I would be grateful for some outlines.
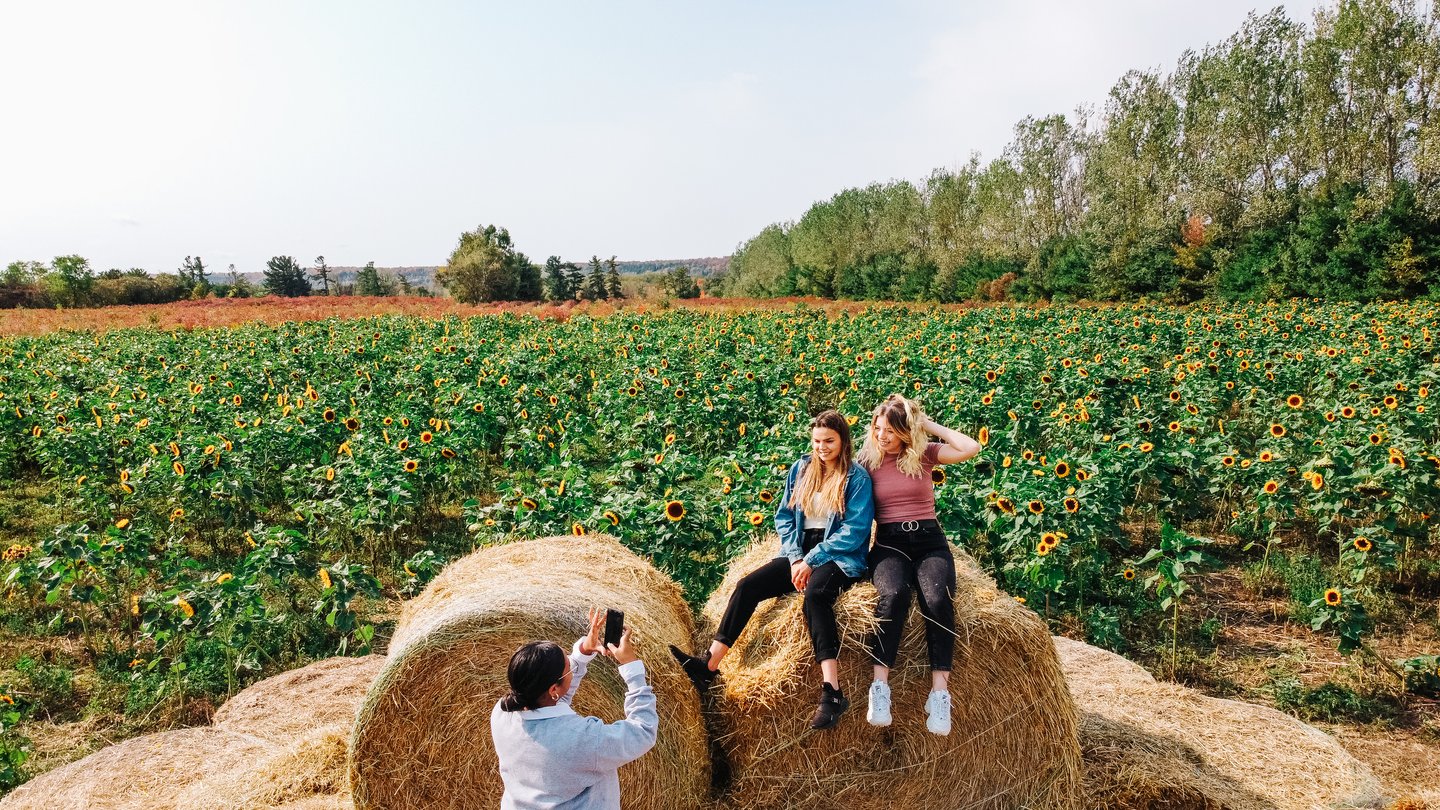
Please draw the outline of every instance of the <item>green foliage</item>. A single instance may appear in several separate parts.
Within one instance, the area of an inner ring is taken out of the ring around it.
[[[268,294],[284,297],[301,297],[310,295],[311,287],[307,274],[294,258],[289,256],[276,256],[268,260],[264,275],[263,287]]]
[[[1362,694],[1350,687],[1330,682],[1311,688],[1306,687],[1293,677],[1280,677],[1271,682],[1269,690],[1277,708],[1308,722],[1318,721],[1329,722],[1371,723],[1391,719],[1398,713],[1395,704],[1383,696]]]
[[[1423,655],[1397,662],[1402,673],[1404,685],[1407,691],[1413,694],[1432,697],[1440,697],[1440,655]]]
[[[436,279],[458,302],[471,303],[510,300],[539,300],[542,294],[540,270],[530,263],[527,257],[514,248],[508,230],[491,225],[481,227],[461,234],[458,245],[452,253],[446,265],[436,270]]]

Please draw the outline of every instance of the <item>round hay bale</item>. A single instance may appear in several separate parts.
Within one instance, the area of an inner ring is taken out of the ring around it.
[[[948,737],[927,732],[923,707],[931,685],[921,619],[917,610],[908,621],[896,668],[891,672],[894,724],[876,729],[865,722],[865,698],[874,674],[864,638],[875,625],[876,592],[865,582],[843,593],[836,606],[841,633],[841,688],[853,703],[836,728],[816,732],[807,727],[819,696],[819,678],[798,596],[764,602],[721,665],[715,723],[733,777],[723,803],[732,808],[839,807],[856,810],[917,806],[980,808],[1077,808],[1081,785],[1081,761],[1075,714],[1048,630],[1038,616],[998,590],[967,555],[956,550],[956,655],[950,682],[954,728]],[[706,625],[716,627],[738,579],[775,556],[778,541],[771,536],[734,561],[722,585],[703,609]]]
[[[348,799],[346,763],[352,725],[348,722],[313,730],[289,745],[242,768],[220,772],[191,785],[182,793],[180,805],[193,810],[276,810],[299,802]]]
[[[1081,740],[1087,767],[1086,787],[1090,807],[1256,810],[1309,810],[1316,807],[1372,807],[1382,800],[1379,784],[1368,766],[1351,756],[1330,736],[1288,715],[1263,706],[1205,696],[1189,688],[1132,677],[1117,684],[1105,682],[1118,668],[1110,653],[1099,651],[1063,656],[1072,694],[1082,715]],[[1098,666],[1101,674],[1085,670],[1088,665]]]
[[[365,695],[384,663],[384,656],[371,655],[357,658],[345,657],[330,658],[262,680],[239,692],[224,703],[215,714],[212,726],[288,744],[318,728],[338,724],[352,724]]]
[[[190,785],[229,772],[246,771],[254,761],[275,753],[273,743],[248,735],[207,727],[169,731],[137,737],[103,749],[80,760],[44,774],[17,788],[0,802],[4,810],[90,810],[95,807],[116,810],[176,810],[189,807],[181,798]]]
[[[1054,636],[1053,641],[1068,685],[1073,693],[1079,689],[1088,693],[1100,690],[1113,689],[1125,686],[1150,685],[1156,682],[1153,676],[1143,667],[1113,652],[1061,636]]]
[[[598,605],[623,610],[656,696],[660,722],[657,744],[647,755],[619,770],[626,808],[665,810],[696,807],[705,802],[711,782],[708,743],[695,690],[668,652],[667,644],[687,645],[693,636],[693,620],[676,584],[609,536],[589,535],[548,538],[483,549],[450,565],[402,612],[386,663],[360,710],[352,741],[349,774],[357,809],[409,810],[498,806],[503,790],[489,727],[489,715],[496,701],[507,692],[506,669],[512,652],[526,642],[545,638],[567,646],[586,631],[586,608]],[[625,687],[612,662],[596,659],[573,701],[576,712],[612,721],[622,718]]]

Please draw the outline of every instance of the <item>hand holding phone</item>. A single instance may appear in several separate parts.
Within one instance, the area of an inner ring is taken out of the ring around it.
[[[612,609],[606,609],[605,626],[603,641],[605,649],[620,643],[624,626],[624,612]]]

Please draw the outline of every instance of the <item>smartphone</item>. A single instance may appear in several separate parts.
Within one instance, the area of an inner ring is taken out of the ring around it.
[[[620,644],[624,623],[624,612],[607,608],[603,642],[607,646]]]

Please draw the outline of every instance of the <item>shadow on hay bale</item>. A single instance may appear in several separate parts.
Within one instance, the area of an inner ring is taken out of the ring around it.
[[[275,754],[276,748],[272,743],[249,735],[207,727],[169,731],[137,737],[103,749],[80,760],[44,774],[17,788],[0,802],[0,809],[13,810],[189,810],[183,794],[194,784],[219,774],[245,770],[252,761]]]
[[[1048,631],[1040,618],[997,589],[967,555],[957,551],[956,650],[950,685],[954,709],[952,734],[944,738],[927,732],[923,707],[931,684],[919,612],[909,619],[896,667],[891,673],[894,725],[874,729],[865,722],[865,696],[873,675],[864,637],[874,625],[875,589],[865,582],[844,593],[835,605],[842,635],[841,687],[853,704],[834,729],[815,732],[807,727],[819,694],[819,678],[797,595],[764,603],[720,667],[722,676],[715,692],[714,723],[731,772],[731,782],[721,804],[726,808],[835,807],[858,810],[932,806],[992,810],[1000,808],[1079,808],[1081,763],[1075,714]],[[778,543],[772,535],[733,562],[722,585],[704,608],[704,623],[713,630],[738,579],[775,556]]]
[[[259,681],[230,698],[217,711],[211,723],[214,727],[247,734],[287,745],[319,728],[339,724],[351,725],[368,690],[385,662],[385,656],[372,655],[361,657],[338,657],[326,659]]]
[[[1381,800],[1378,783],[1368,767],[1351,756],[1333,738],[1281,712],[1251,704],[1209,697],[1177,685],[1157,682],[1142,668],[1115,654],[1068,639],[1056,638],[1054,642],[1081,719],[1081,743],[1085,758],[1088,807],[1134,810],[1304,810],[1320,807],[1375,807]]]
[[[660,723],[657,745],[645,757],[620,769],[620,782],[627,809],[675,810],[703,805],[710,787],[708,743],[694,688],[667,652],[666,644],[688,644],[694,633],[690,612],[676,584],[610,537],[593,535],[549,538],[484,549],[449,565],[420,595],[404,606],[384,667],[362,706],[353,734],[349,774],[358,810],[497,807],[502,793],[488,720],[494,703],[508,691],[506,668],[512,652],[526,642],[545,638],[567,646],[586,631],[585,609],[602,605],[623,610],[657,698]],[[596,661],[574,699],[575,711],[612,721],[622,717],[625,687],[612,661]]]

